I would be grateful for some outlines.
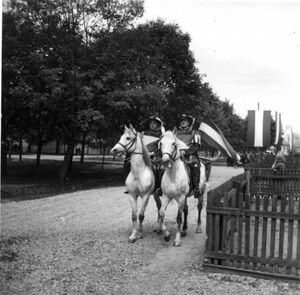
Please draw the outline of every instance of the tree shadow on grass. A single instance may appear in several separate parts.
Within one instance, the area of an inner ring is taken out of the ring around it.
[[[55,160],[43,160],[38,170],[35,166],[35,160],[26,159],[21,162],[17,161],[9,161],[8,166],[8,172],[6,177],[1,179],[1,202],[30,200],[52,196],[64,193],[73,192],[81,190],[105,187],[118,186],[124,185],[123,167],[121,163],[106,163],[102,168],[102,163],[98,161],[91,161],[83,163],[73,162],[72,167],[72,172],[68,174],[65,184],[60,184],[58,180],[59,170],[63,162]]]

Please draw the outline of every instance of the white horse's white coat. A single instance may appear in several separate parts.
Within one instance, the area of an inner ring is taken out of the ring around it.
[[[132,228],[132,232],[129,238],[129,242],[135,242],[137,239],[142,237],[143,223],[144,216],[150,196],[153,192],[155,183],[155,179],[151,164],[150,157],[139,133],[137,133],[133,127],[127,128],[125,125],[125,130],[119,141],[112,149],[112,153],[117,154],[130,153],[131,171],[128,176],[125,183],[127,187],[132,208],[132,220],[133,224]],[[137,200],[138,196],[142,197],[142,202],[140,210],[138,215]],[[139,229],[137,226],[137,216],[139,216]]]
[[[162,161],[166,168],[165,172],[162,178],[161,186],[163,194],[162,199],[162,205],[160,211],[160,220],[161,228],[164,234],[164,238],[168,241],[170,238],[170,234],[165,224],[164,219],[165,215],[165,211],[168,205],[172,199],[176,200],[178,204],[177,227],[176,237],[174,241],[174,246],[181,246],[182,215],[186,200],[186,196],[188,195],[189,191],[189,176],[184,163],[181,159],[179,150],[180,142],[171,131],[166,131],[168,132],[164,133],[160,141],[160,147],[162,154]]]
[[[165,210],[172,199],[176,200],[178,204],[177,229],[176,237],[174,241],[174,246],[181,246],[181,236],[186,235],[188,210],[186,201],[186,197],[190,194],[190,178],[185,164],[180,157],[180,150],[189,148],[180,140],[179,140],[173,132],[167,130],[163,135],[160,141],[160,148],[163,155],[162,160],[166,168],[166,170],[163,176],[161,186],[163,194],[162,199],[162,205],[160,211],[160,225],[163,232],[165,240],[170,240],[169,233],[164,222]],[[200,180],[199,187],[202,193],[198,200],[198,222],[196,232],[201,233],[202,232],[201,225],[201,212],[203,204],[203,195],[206,189],[206,169],[204,164],[200,161]],[[181,227],[182,221],[182,213],[184,210],[184,219],[183,228]]]

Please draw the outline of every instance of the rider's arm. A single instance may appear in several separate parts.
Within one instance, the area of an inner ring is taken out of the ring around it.
[[[179,148],[181,158],[184,158],[185,154],[186,154],[189,147],[183,142],[179,140],[178,141],[178,150]]]

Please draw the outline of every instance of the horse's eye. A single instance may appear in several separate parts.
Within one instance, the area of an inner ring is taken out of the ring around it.
[[[126,137],[126,140],[131,140],[131,137]]]

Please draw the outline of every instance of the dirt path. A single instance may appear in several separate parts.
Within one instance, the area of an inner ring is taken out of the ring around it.
[[[205,241],[205,206],[202,214],[203,234],[196,234],[197,200],[189,197],[189,221],[188,235],[183,239],[182,246],[178,248],[172,247],[176,226],[177,203],[172,202],[167,209],[166,222],[173,238],[167,244],[162,237],[153,232],[156,226],[157,214],[155,203],[151,198],[146,214],[144,225],[145,237],[131,245],[127,241],[131,226],[131,208],[127,196],[123,194],[124,187],[113,187],[115,188],[96,189],[29,201],[4,203],[1,207],[1,240],[0,273],[2,294],[246,294],[284,294],[289,294],[291,289],[295,295],[298,290],[288,284],[219,274],[208,274],[201,271],[201,265]],[[213,167],[210,184],[210,188],[214,188],[231,176],[242,172],[243,170],[225,167]]]

